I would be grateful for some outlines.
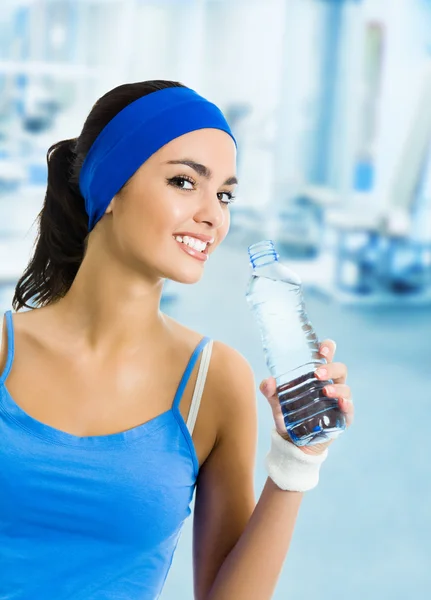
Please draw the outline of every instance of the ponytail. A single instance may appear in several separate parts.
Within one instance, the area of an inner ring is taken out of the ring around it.
[[[83,260],[88,232],[88,219],[85,208],[85,201],[80,193],[77,181],[73,181],[73,167],[76,156],[74,151],[76,140],[71,139],[58,142],[50,147],[47,154],[48,174],[47,188],[43,207],[38,216],[39,232],[36,240],[34,254],[26,269],[17,284],[12,304],[15,311],[24,306],[31,308],[28,303],[31,299],[33,305],[43,306],[64,296],[70,287]]]

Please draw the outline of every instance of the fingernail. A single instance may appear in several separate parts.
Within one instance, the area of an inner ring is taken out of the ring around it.
[[[327,356],[329,353],[329,348],[327,347],[323,347],[320,351],[321,354],[325,356]]]
[[[315,373],[319,378],[323,378],[327,375],[327,371],[328,370],[319,368],[319,369],[316,370]]]
[[[335,394],[336,391],[334,387],[330,386],[326,386],[328,387],[325,387],[325,390],[327,394]]]

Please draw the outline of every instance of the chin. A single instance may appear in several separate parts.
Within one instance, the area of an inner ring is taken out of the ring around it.
[[[198,268],[192,269],[187,269],[167,270],[165,275],[167,279],[183,284],[192,284],[196,283],[200,281],[203,275],[204,268],[198,266]]]

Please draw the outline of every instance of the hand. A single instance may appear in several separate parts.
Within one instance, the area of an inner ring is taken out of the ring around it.
[[[323,364],[318,368],[326,369],[327,373],[320,376],[316,373],[317,378],[324,381],[333,380],[334,384],[323,388],[323,392],[329,397],[339,399],[339,408],[344,413],[346,420],[346,427],[350,427],[353,421],[354,415],[354,409],[350,387],[346,385],[347,373],[347,367],[342,363],[332,363],[337,345],[334,341],[327,339],[320,344],[319,353],[326,358],[328,364]],[[262,381],[259,388],[262,393],[267,399],[271,407],[277,431],[283,438],[291,442],[290,438],[287,433],[278,396],[276,392],[276,380],[272,376]],[[335,440],[309,446],[300,446],[299,448],[304,452],[308,454],[320,454]],[[322,352],[325,348],[329,351],[326,355]],[[328,387],[334,388],[331,392]]]

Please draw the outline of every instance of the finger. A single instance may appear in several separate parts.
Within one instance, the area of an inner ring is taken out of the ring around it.
[[[344,413],[346,421],[346,427],[350,427],[353,422],[355,410],[354,405],[352,401],[346,398],[341,398],[339,401],[339,406],[343,413]]]
[[[263,380],[260,385],[259,388],[262,394],[268,399],[269,399],[277,395],[276,392],[276,382],[275,378],[271,377],[268,378]]]
[[[319,353],[326,358],[327,362],[332,362],[333,359],[335,354],[336,348],[336,342],[330,339],[325,339],[320,345],[319,349]]]
[[[334,383],[341,384],[345,384],[347,377],[347,366],[343,363],[337,362],[333,362],[326,365],[319,366],[318,370],[316,368],[315,374],[320,380],[325,381],[331,379]]]
[[[351,390],[349,386],[345,384],[333,384],[327,385],[322,389],[325,395],[331,398],[341,398],[343,397],[351,400],[352,395]]]

